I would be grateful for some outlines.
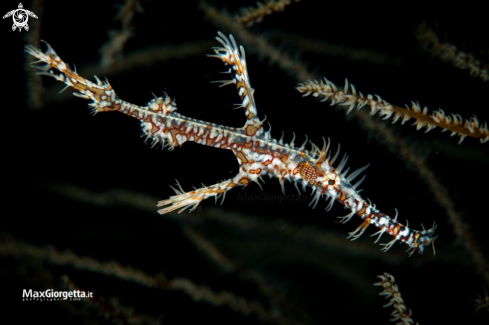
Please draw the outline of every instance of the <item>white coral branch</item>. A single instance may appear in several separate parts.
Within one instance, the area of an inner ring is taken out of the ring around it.
[[[396,285],[394,277],[386,272],[382,275],[378,276],[382,281],[373,285],[376,286],[381,286],[385,289],[379,295],[383,295],[390,299],[389,303],[382,307],[387,307],[392,306],[396,309],[390,315],[394,317],[390,320],[393,322],[399,320],[401,321],[395,324],[398,325],[412,325],[415,323],[411,317],[412,311],[406,307],[399,291],[397,284]],[[417,322],[416,325],[420,325]]]
[[[311,95],[315,97],[324,96],[323,101],[330,100],[332,105],[339,105],[348,106],[347,115],[356,107],[360,109],[365,106],[369,106],[371,115],[379,114],[384,120],[391,118],[393,124],[401,119],[401,125],[413,117],[416,121],[413,124],[417,129],[426,128],[425,134],[436,127],[442,128],[442,131],[451,131],[451,136],[460,135],[459,145],[466,136],[474,137],[479,139],[481,143],[489,141],[489,130],[487,122],[481,123],[475,116],[468,120],[464,120],[460,115],[456,114],[447,115],[442,109],[435,111],[430,115],[427,107],[421,108],[420,104],[412,102],[411,107],[407,106],[404,108],[393,105],[384,100],[378,95],[370,95],[365,96],[360,92],[357,93],[355,87],[346,80],[343,89],[338,89],[336,85],[324,77],[322,81],[310,80],[297,84],[299,85],[295,88],[305,96]]]

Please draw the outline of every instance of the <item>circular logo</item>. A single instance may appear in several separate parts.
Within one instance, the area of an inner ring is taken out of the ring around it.
[[[27,25],[28,20],[28,16],[25,10],[23,9],[16,9],[13,15],[13,19],[14,23],[17,27],[21,29],[22,28],[26,25]]]

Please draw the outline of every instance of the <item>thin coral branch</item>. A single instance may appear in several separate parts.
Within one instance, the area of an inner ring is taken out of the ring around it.
[[[447,62],[451,62],[456,67],[462,70],[468,70],[471,76],[480,78],[484,81],[489,81],[489,63],[482,64],[480,60],[475,58],[473,54],[464,52],[464,51],[458,49],[455,45],[441,41],[436,33],[425,25],[421,24],[419,26],[416,34],[419,41],[424,47],[428,51],[441,60]]]
[[[382,281],[373,285],[376,286],[381,286],[385,289],[378,295],[382,295],[386,296],[386,299],[390,298],[390,302],[382,307],[388,307],[393,306],[395,310],[390,315],[394,317],[390,321],[394,322],[400,320],[396,325],[413,325],[414,323],[413,319],[411,318],[412,312],[410,309],[408,310],[402,298],[397,285],[395,281],[394,277],[386,272],[382,275],[378,276]]]
[[[112,65],[116,61],[116,57],[120,54],[124,46],[131,37],[132,37],[134,28],[133,23],[133,19],[136,13],[142,13],[143,9],[140,3],[140,0],[126,0],[126,1],[119,11],[115,19],[120,21],[122,24],[121,30],[113,31],[109,32],[110,36],[109,41],[103,45],[100,51],[102,56],[101,61],[102,66],[106,68]]]
[[[304,315],[303,311],[297,308],[297,306],[286,298],[285,294],[272,287],[261,274],[239,263],[234,261],[215,245],[211,242],[202,234],[192,227],[184,226],[183,231],[187,238],[196,245],[196,247],[204,253],[221,268],[227,272],[231,273],[235,272],[242,278],[256,285],[259,291],[268,298],[272,306],[278,305],[282,311],[292,311],[296,312],[300,315]]]
[[[69,251],[60,251],[53,247],[38,247],[32,244],[18,240],[10,236],[2,236],[0,233],[0,255],[11,256],[18,258],[28,257],[37,259],[41,261],[56,265],[73,267],[79,270],[84,270],[118,278],[127,281],[152,288],[158,288],[183,292],[189,296],[195,301],[199,301],[206,302],[215,306],[226,306],[235,311],[245,315],[252,314],[263,320],[281,324],[288,324],[287,320],[282,318],[279,314],[273,313],[266,309],[258,303],[249,301],[228,291],[215,292],[207,287],[198,285],[187,279],[183,278],[178,278],[168,279],[162,272],[152,276],[141,270],[128,266],[124,266],[115,261],[106,262],[97,260],[90,257],[85,257]]]
[[[429,114],[427,107],[421,108],[419,104],[412,102],[412,106],[404,108],[393,105],[380,98],[378,95],[370,95],[364,96],[361,92],[357,93],[355,87],[346,80],[345,85],[343,89],[338,89],[334,83],[325,78],[323,80],[310,80],[300,83],[296,89],[305,96],[311,95],[315,97],[324,96],[323,102],[330,99],[332,106],[336,104],[341,105],[348,106],[347,114],[351,112],[354,108],[360,109],[365,106],[370,106],[370,115],[378,114],[385,119],[392,118],[393,124],[400,120],[402,125],[412,117],[416,120],[413,124],[417,129],[426,128],[425,134],[436,127],[442,128],[442,131],[451,131],[451,136],[460,135],[459,145],[466,136],[477,138],[482,143],[489,141],[489,130],[487,122],[481,124],[475,115],[469,120],[465,120],[458,114],[447,115],[442,109]]]
[[[96,294],[89,299],[83,299],[82,301],[92,309],[96,311],[106,319],[112,321],[113,323],[121,325],[130,324],[136,325],[140,324],[157,325],[162,324],[161,321],[147,315],[140,314],[135,311],[133,307],[129,306],[124,306],[117,297],[112,297],[107,299]],[[69,276],[66,275],[62,277],[62,285],[67,289],[73,291],[75,290],[86,291],[71,280]]]
[[[367,48],[360,48],[340,43],[329,42],[323,39],[297,34],[287,31],[274,30],[267,33],[266,36],[268,39],[278,43],[282,43],[289,44],[299,51],[303,52],[312,53],[321,57],[328,56],[333,58],[346,59],[353,62],[363,62],[382,66],[386,66],[390,65],[399,67],[404,60],[401,56],[395,56],[371,49]]]
[[[250,7],[242,8],[240,15],[236,17],[236,21],[245,25],[249,27],[257,23],[260,23],[267,15],[271,15],[275,12],[279,12],[284,11],[285,7],[291,4],[292,1],[296,2],[300,2],[300,0],[267,0],[265,3],[259,2],[256,3],[256,7]]]

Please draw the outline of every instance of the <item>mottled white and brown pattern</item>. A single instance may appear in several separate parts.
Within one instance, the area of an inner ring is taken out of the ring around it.
[[[109,111],[118,111],[140,120],[142,129],[147,141],[172,149],[188,141],[219,148],[231,150],[237,158],[240,165],[239,172],[233,177],[217,184],[185,192],[179,185],[175,195],[158,203],[161,208],[158,212],[162,214],[176,210],[182,211],[188,208],[193,211],[203,199],[225,197],[226,191],[239,186],[246,186],[264,176],[276,177],[284,188],[285,180],[294,182],[298,191],[305,190],[308,185],[312,189],[314,207],[322,196],[329,200],[328,211],[336,200],[350,210],[349,214],[341,218],[342,222],[347,222],[355,214],[361,217],[364,221],[355,231],[351,232],[349,238],[357,239],[371,223],[379,228],[378,235],[386,233],[394,237],[389,243],[385,244],[383,250],[387,251],[397,240],[409,245],[410,254],[417,250],[421,254],[427,245],[433,244],[436,238],[434,234],[435,226],[430,229],[421,231],[413,230],[397,222],[397,218],[392,218],[377,210],[375,206],[361,197],[356,189],[364,178],[354,184],[351,183],[366,167],[348,174],[348,169],[344,171],[347,159],[346,154],[335,168],[334,165],[339,155],[339,149],[331,156],[330,141],[325,141],[322,149],[311,143],[312,149],[306,150],[307,139],[300,147],[295,147],[294,140],[289,144],[272,138],[270,132],[263,129],[263,122],[258,118],[254,97],[247,71],[244,48],[238,47],[232,35],[228,38],[220,32],[216,39],[223,45],[214,49],[216,58],[222,59],[233,79],[222,81],[223,85],[235,84],[241,99],[247,120],[243,128],[234,128],[215,124],[185,117],[178,113],[175,102],[167,96],[154,98],[145,106],[139,106],[120,100],[107,81],[103,82],[96,77],[96,84],[80,76],[63,62],[49,45],[47,51],[43,52],[31,45],[26,46],[26,51],[38,59],[34,64],[45,63],[44,66],[34,66],[42,71],[38,73],[51,76],[76,90],[75,96],[93,100],[90,104],[94,113]]]

